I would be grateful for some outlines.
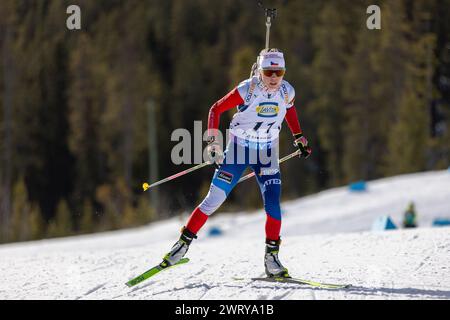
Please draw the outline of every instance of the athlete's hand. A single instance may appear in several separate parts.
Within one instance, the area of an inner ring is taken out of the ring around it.
[[[222,148],[218,142],[214,140],[208,142],[207,150],[207,154],[209,158],[210,161],[215,163],[217,168],[219,166],[218,165],[222,164],[224,159],[224,156]]]
[[[306,159],[311,155],[312,151],[311,147],[308,144],[308,140],[302,135],[304,134],[297,134],[293,136],[295,137],[294,146],[298,147],[300,151],[300,157],[302,157],[302,156]]]

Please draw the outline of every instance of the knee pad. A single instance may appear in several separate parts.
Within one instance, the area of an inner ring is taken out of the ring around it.
[[[205,198],[199,206],[200,210],[208,216],[215,212],[227,198],[227,195],[225,191],[218,187],[213,184],[211,184],[210,190]]]

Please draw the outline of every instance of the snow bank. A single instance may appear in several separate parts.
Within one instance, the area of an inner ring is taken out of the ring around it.
[[[450,174],[447,170],[401,176],[369,182],[367,192],[355,194],[344,188],[332,189],[315,195],[284,203],[283,240],[280,258],[293,276],[333,283],[351,283],[354,287],[343,290],[313,289],[292,284],[258,283],[247,280],[233,280],[236,276],[246,279],[263,275],[264,229],[264,213],[260,211],[250,214],[217,214],[212,217],[188,252],[191,263],[167,271],[133,288],[127,288],[123,283],[157,263],[177,238],[179,227],[185,222],[177,218],[140,228],[93,235],[6,245],[0,246],[0,299],[450,299],[450,228],[431,228],[431,222],[435,217],[450,216]],[[389,214],[398,225],[405,208],[410,200],[416,201],[420,229],[377,232],[368,231],[376,216]],[[224,232],[221,237],[207,237],[208,226],[220,226]]]

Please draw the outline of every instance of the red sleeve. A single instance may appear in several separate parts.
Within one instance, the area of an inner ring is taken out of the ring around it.
[[[288,109],[287,110],[287,114],[286,112],[285,118],[291,131],[293,135],[297,134],[302,133],[302,130],[300,126],[298,118],[297,113],[295,106],[293,106]]]
[[[237,89],[237,87],[231,91],[225,96],[211,106],[209,113],[208,120],[208,136],[216,136],[217,134],[215,131],[219,128],[220,115],[224,112],[244,103],[244,102]]]

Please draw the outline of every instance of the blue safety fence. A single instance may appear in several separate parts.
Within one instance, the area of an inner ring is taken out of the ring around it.
[[[450,226],[450,218],[435,218],[433,222],[433,226],[437,227],[446,226]]]
[[[363,192],[367,190],[367,185],[365,181],[356,181],[358,182],[354,182],[349,185],[349,190],[352,192]]]
[[[214,237],[218,236],[221,236],[223,233],[222,229],[220,227],[216,226],[213,226],[209,228],[208,232],[208,236]]]

